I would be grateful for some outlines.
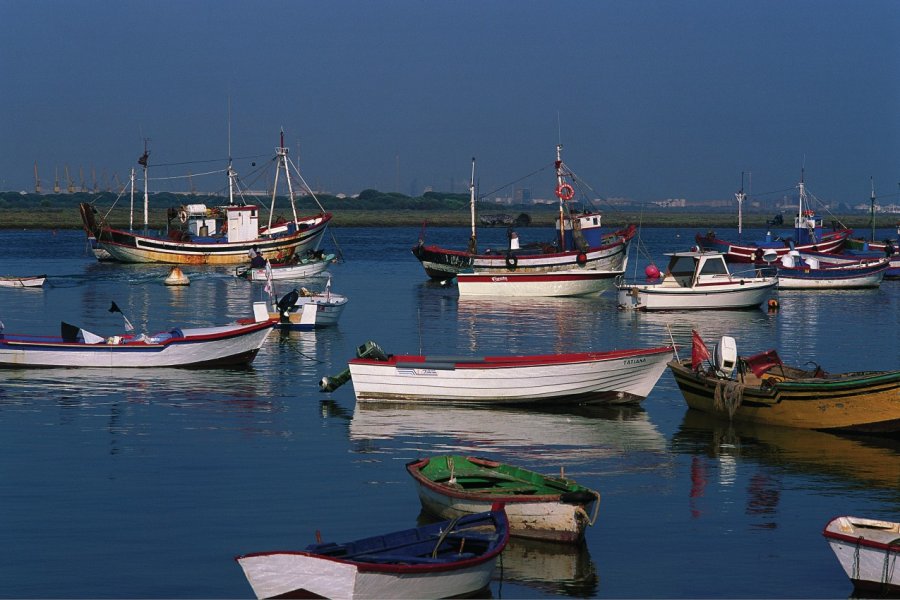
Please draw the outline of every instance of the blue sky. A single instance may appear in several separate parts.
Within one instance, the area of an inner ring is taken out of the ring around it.
[[[867,201],[871,176],[883,201],[900,202],[900,3],[894,0],[494,1],[342,1],[316,2],[0,0],[0,74],[0,189],[32,189],[35,160],[45,189],[51,188],[55,169],[125,178],[150,137],[151,165],[210,160],[214,162],[154,168],[150,176],[175,176],[223,167],[228,151],[228,106],[230,98],[232,151],[239,174],[251,171],[250,158],[271,155],[281,130],[306,179],[317,188],[350,194],[368,188],[409,193],[426,187],[464,192],[475,155],[481,191],[490,191],[552,162],[557,141],[564,143],[564,160],[601,196],[641,200],[730,198],[740,186],[742,171],[752,172],[753,194],[792,187],[804,166],[808,188],[822,200]],[[551,176],[547,173],[525,183],[538,196],[550,194]]]

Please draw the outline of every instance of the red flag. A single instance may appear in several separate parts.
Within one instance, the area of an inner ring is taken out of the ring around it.
[[[699,334],[696,330],[692,330],[692,369],[697,371],[702,361],[710,358],[710,353]]]

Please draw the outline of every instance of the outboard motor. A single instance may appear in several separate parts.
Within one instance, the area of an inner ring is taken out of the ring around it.
[[[737,364],[737,358],[736,343],[734,338],[729,336],[722,336],[715,348],[715,368],[720,375],[730,378]]]
[[[276,305],[281,317],[286,317],[291,308],[296,304],[300,296],[299,290],[294,289],[279,300]]]

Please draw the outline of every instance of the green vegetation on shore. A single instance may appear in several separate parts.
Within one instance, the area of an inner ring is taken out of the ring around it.
[[[377,227],[420,226],[424,221],[431,227],[468,226],[470,222],[468,195],[430,192],[416,199],[400,194],[366,190],[355,198],[340,198],[324,195],[319,197],[325,209],[334,214],[333,227]],[[21,194],[17,192],[0,193],[0,229],[76,229],[82,227],[78,207],[79,202],[93,203],[99,213],[114,226],[128,228],[130,197],[118,198],[110,193],[43,194]],[[605,207],[600,204],[605,226],[616,227],[635,222],[648,227],[682,227],[694,229],[737,228],[737,212],[699,208],[654,208],[650,209]],[[150,227],[165,228],[168,207],[194,203],[204,203],[211,207],[228,201],[221,198],[163,193],[151,195]],[[504,206],[482,203],[478,214],[506,213],[514,217],[523,212],[530,216],[532,226],[552,226],[558,213],[554,206]],[[869,214],[826,216],[826,222],[836,221],[850,228],[862,229],[870,226]],[[742,224],[748,229],[766,227],[766,220],[773,216],[768,213],[744,211]],[[298,213],[306,215],[319,211],[311,197],[298,200]],[[898,221],[894,215],[876,215],[876,228],[893,228]],[[279,198],[276,203],[276,216],[291,217],[288,200]],[[135,226],[143,220],[143,201],[135,200]],[[268,218],[268,198],[255,198],[256,202],[263,208],[263,218]],[[778,229],[790,228],[793,215],[785,214],[785,224]]]

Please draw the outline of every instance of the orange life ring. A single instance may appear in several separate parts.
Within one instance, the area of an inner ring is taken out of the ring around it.
[[[563,183],[558,186],[555,193],[562,200],[567,201],[573,198],[575,193],[574,189],[571,185],[567,183]]]

